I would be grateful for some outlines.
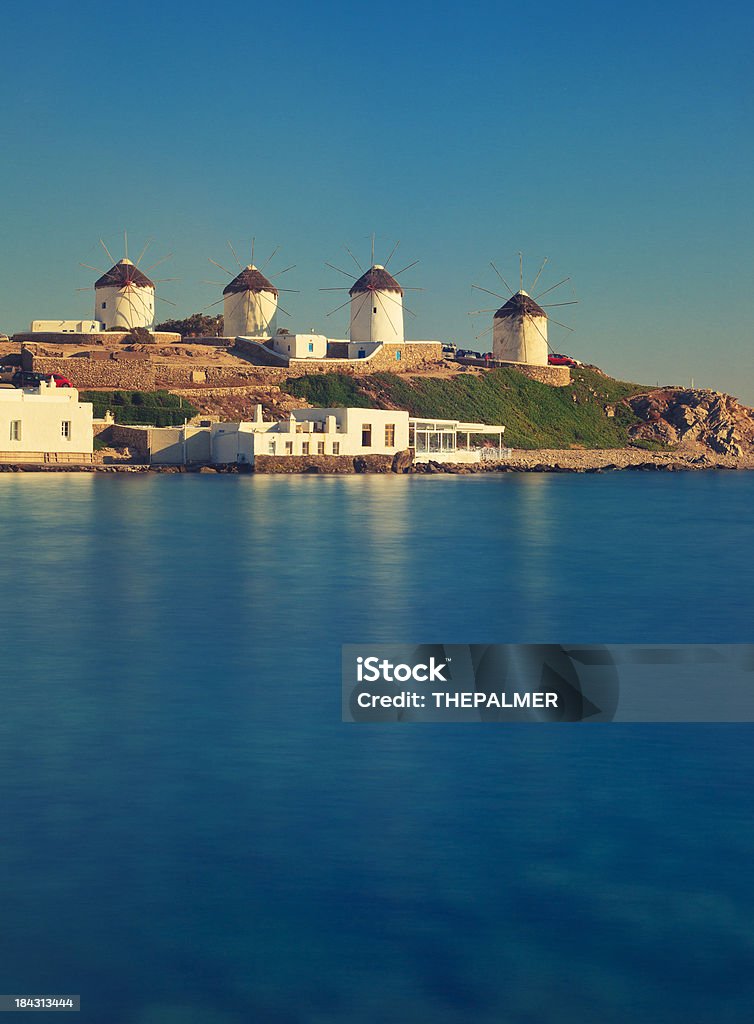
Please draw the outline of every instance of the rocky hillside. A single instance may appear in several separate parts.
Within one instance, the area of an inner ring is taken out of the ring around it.
[[[738,457],[754,452],[754,410],[739,403],[737,399],[723,393],[707,390],[673,389],[661,388],[633,398],[627,403],[640,421],[629,428],[629,437],[687,450],[694,448],[701,450],[707,449],[719,454]]]
[[[506,442],[516,449],[615,449],[629,447],[658,451],[679,451],[689,455],[709,453],[734,457],[754,455],[754,411],[727,395],[707,390],[656,388],[615,380],[595,367],[579,367],[572,372],[572,385],[558,389],[530,380],[513,369],[458,373],[450,376],[374,374],[358,378],[334,374],[306,376],[288,380],[283,389],[300,399],[319,406],[353,406],[407,409],[412,415],[506,424]]]

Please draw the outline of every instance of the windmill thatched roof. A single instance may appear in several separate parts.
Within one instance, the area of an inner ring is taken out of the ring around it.
[[[154,288],[154,283],[128,259],[122,259],[95,282],[95,289],[107,287],[123,288],[129,286]]]
[[[403,295],[403,289],[393,276],[381,266],[375,265],[366,272],[354,283],[349,292],[351,296],[362,293],[378,291],[391,291]]]
[[[240,272],[223,290],[223,295],[246,292],[246,291],[257,292],[266,291],[278,296],[278,291],[268,279],[253,265],[249,265]]]
[[[502,319],[527,315],[547,318],[547,314],[537,302],[533,299],[524,291],[520,291],[515,294],[501,307],[494,313],[494,319]]]

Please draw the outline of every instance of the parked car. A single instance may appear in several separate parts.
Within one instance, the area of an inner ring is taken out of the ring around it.
[[[17,388],[36,387],[40,383],[54,381],[56,387],[72,387],[71,383],[65,376],[56,373],[46,374],[33,371],[16,370],[9,381]]]
[[[548,364],[550,365],[575,367],[579,364],[573,358],[563,354],[553,353],[548,356]]]

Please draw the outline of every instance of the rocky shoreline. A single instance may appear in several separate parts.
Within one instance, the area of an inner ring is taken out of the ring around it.
[[[432,475],[438,474],[471,475],[506,472],[579,473],[600,473],[618,471],[671,472],[713,470],[754,470],[754,455],[722,455],[696,449],[685,451],[649,451],[633,448],[592,450],[566,449],[513,450],[509,458],[500,462],[488,462],[472,465],[433,462],[412,464],[404,452],[394,458],[374,456],[323,460],[298,458],[261,459],[256,472],[281,474],[356,474],[385,473]],[[153,465],[129,460],[83,464],[28,463],[0,464],[0,473],[35,472],[140,473],[199,474],[254,472],[251,467],[223,466],[175,466]]]

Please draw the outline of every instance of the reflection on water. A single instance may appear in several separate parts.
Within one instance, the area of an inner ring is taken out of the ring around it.
[[[340,724],[339,649],[343,642],[752,642],[752,475],[290,478],[10,474],[0,477],[0,598],[4,662],[0,724],[1,906],[0,991],[81,991],[83,1021],[131,1024],[382,1022],[516,1024],[736,1022],[747,1019],[752,1000],[749,864],[754,825],[748,781],[753,759],[748,727],[357,727]]]

